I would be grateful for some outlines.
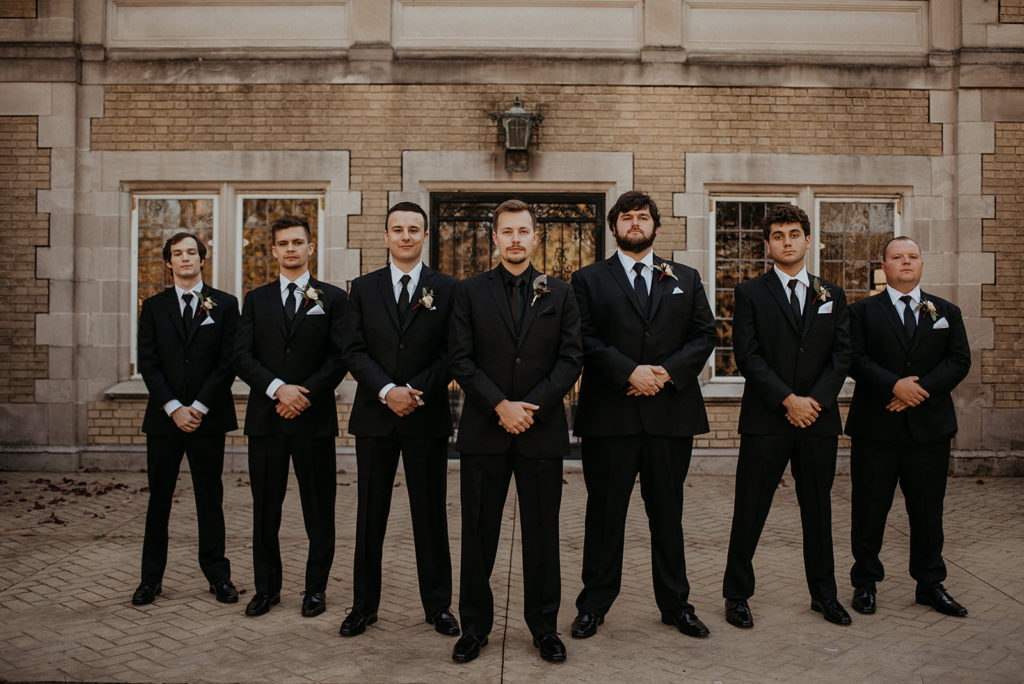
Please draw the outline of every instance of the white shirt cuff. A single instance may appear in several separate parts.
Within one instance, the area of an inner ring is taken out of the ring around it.
[[[199,401],[198,400],[194,400],[191,406],[205,415],[208,414],[209,410],[206,406]]]
[[[378,396],[379,400],[386,405],[386,395],[392,388],[396,387],[396,383],[388,383],[379,391]]]
[[[170,417],[177,409],[182,407],[183,405],[180,401],[176,399],[172,399],[163,405],[163,409],[168,416]]]
[[[267,396],[271,399],[276,399],[275,394],[278,389],[286,383],[282,380],[276,377],[269,385],[266,391]]]

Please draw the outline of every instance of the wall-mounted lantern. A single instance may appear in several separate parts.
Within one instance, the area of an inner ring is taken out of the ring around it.
[[[529,170],[528,148],[534,124],[543,121],[543,115],[529,112],[522,105],[517,95],[513,104],[505,113],[489,115],[491,119],[500,123],[504,131],[505,137],[506,161],[506,172],[525,172]]]

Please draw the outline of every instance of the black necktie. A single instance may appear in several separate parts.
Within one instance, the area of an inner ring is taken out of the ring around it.
[[[912,299],[910,295],[904,295],[899,298],[904,304],[903,319],[908,341],[913,339],[916,331],[917,324],[912,305]]]
[[[400,278],[401,290],[397,302],[397,312],[400,323],[404,325],[407,316],[409,311],[410,299],[408,288],[409,283],[411,279],[411,275],[405,274]]]
[[[798,328],[802,324],[803,318],[802,310],[797,293],[797,287],[799,282],[795,277],[789,281],[788,286],[791,291],[790,298],[790,303]]]
[[[295,319],[296,311],[295,292],[297,288],[297,283],[289,283],[287,287],[288,291],[284,305],[286,321],[290,324]]]
[[[523,295],[523,289],[525,282],[522,276],[511,278],[509,286],[509,300],[510,308],[514,321],[517,333],[519,329],[523,318],[525,307],[525,298]]]
[[[182,317],[184,328],[186,335],[189,333],[190,326],[194,316],[193,310],[191,306],[191,301],[193,298],[193,293],[184,293],[182,296],[182,300],[184,301],[185,305],[182,312]]]
[[[636,262],[633,268],[636,274],[633,281],[633,285],[637,302],[641,311],[646,315],[649,299],[646,283],[642,275],[644,266],[641,262]]]

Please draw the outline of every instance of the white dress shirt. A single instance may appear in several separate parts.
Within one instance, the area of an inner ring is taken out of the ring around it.
[[[897,312],[899,319],[903,322],[904,310],[907,305],[899,299],[907,294],[909,294],[911,298],[912,313],[916,312],[917,308],[921,301],[921,291],[919,285],[917,286],[909,293],[903,293],[887,285],[885,289]]]
[[[410,279],[407,285],[409,296],[410,305],[414,307],[413,300],[413,296],[416,291],[422,270],[423,262],[419,261],[407,274],[392,263],[388,263],[392,282],[396,305],[400,296],[401,290],[401,278],[405,275],[409,275]],[[386,404],[386,394],[397,385],[392,382],[383,386],[378,393],[378,397],[381,402]],[[423,406],[422,399],[416,402]]]
[[[808,274],[805,267],[800,270],[796,276],[791,276],[785,273],[776,266],[773,265],[773,269],[781,282],[787,299],[790,299],[790,293],[789,284],[791,280],[795,280],[799,283],[795,288],[801,311],[803,311],[805,307],[806,294],[810,286]]]
[[[649,250],[639,261],[644,267],[641,272],[646,284],[649,296],[652,292],[653,272],[653,250]],[[625,272],[627,279],[630,283],[635,288],[634,282],[637,275],[633,268],[638,261],[626,255],[619,249],[617,253],[620,262]]]
[[[288,285],[294,282],[297,286],[294,291],[295,305],[295,310],[298,311],[302,303],[303,292],[306,288],[310,278],[310,272],[306,271],[293,281],[286,278],[283,274],[279,276],[279,281],[282,305],[284,305],[289,294]],[[267,396],[271,399],[275,399],[276,392],[282,385],[287,384],[282,380],[276,377],[268,386],[266,390]]]

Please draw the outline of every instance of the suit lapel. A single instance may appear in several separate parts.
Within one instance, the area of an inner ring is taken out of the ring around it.
[[[516,337],[514,324],[509,307],[509,303],[502,280],[496,269],[487,272],[487,286],[495,303],[495,307],[499,313],[513,339]]]
[[[288,333],[288,337],[294,336],[299,328],[305,320],[308,312],[315,304],[305,296],[301,296],[294,320],[292,322]],[[307,282],[307,288],[318,288],[319,282],[310,277]]]
[[[774,270],[770,270],[760,277],[765,287],[776,302],[781,310],[784,319],[788,322],[792,329],[797,335],[802,335],[801,327],[795,319],[786,293],[779,278],[774,272]]]
[[[404,324],[399,328],[403,334],[409,327],[414,319],[424,307],[416,305],[422,299],[425,289],[431,289],[435,273],[424,265],[421,269],[420,276],[417,286],[414,290],[413,296],[410,300],[410,310],[407,315]],[[396,321],[397,319],[397,307],[392,307],[396,309]]]
[[[543,307],[543,298],[539,299],[533,304],[533,281],[542,274],[531,266],[528,272],[526,306],[524,311],[519,342],[520,346],[525,338],[530,327],[540,309]]]
[[[658,308],[663,298],[669,295],[675,287],[676,279],[670,277],[655,269],[652,274],[651,289],[650,295],[651,299],[650,304],[650,320],[654,319]],[[666,261],[655,256],[653,262],[656,266]]]
[[[899,317],[887,291],[884,291],[875,296],[878,300],[877,304],[882,310],[882,314],[892,328],[895,336],[905,350],[909,350],[905,326]]]
[[[172,321],[172,324],[182,341],[186,343],[186,339],[183,320],[175,288],[172,286],[166,289],[165,288],[163,302],[167,310],[167,314]]]
[[[397,331],[402,329],[397,313],[397,307],[390,275],[390,267],[386,267],[378,272],[379,276],[377,280],[377,288],[381,298],[383,307],[387,312]]]
[[[805,337],[813,323],[815,322],[818,308],[822,303],[816,302],[818,295],[813,286],[816,277],[808,272],[808,281],[810,284],[805,294],[801,337]]]
[[[201,324],[203,319],[200,315],[201,307],[201,301],[198,297],[194,297],[193,306],[194,304],[193,315],[187,336],[186,345],[190,343],[195,336]],[[208,296],[208,287],[204,282],[204,286],[201,292],[206,296]]]
[[[627,277],[623,269],[617,253],[606,260],[605,263],[611,271],[612,278],[620,287],[636,313],[643,319],[645,318],[638,304],[634,290]]]
[[[935,322],[922,306],[917,315],[917,324],[914,335],[910,343],[910,350],[912,353],[932,330]],[[921,290],[921,301],[922,303],[930,298]]]
[[[262,294],[266,299],[266,306],[271,313],[270,317],[278,328],[283,338],[287,340],[289,336],[289,332],[286,324],[281,291],[280,290],[280,281],[276,280],[269,283],[263,289],[266,291]]]

